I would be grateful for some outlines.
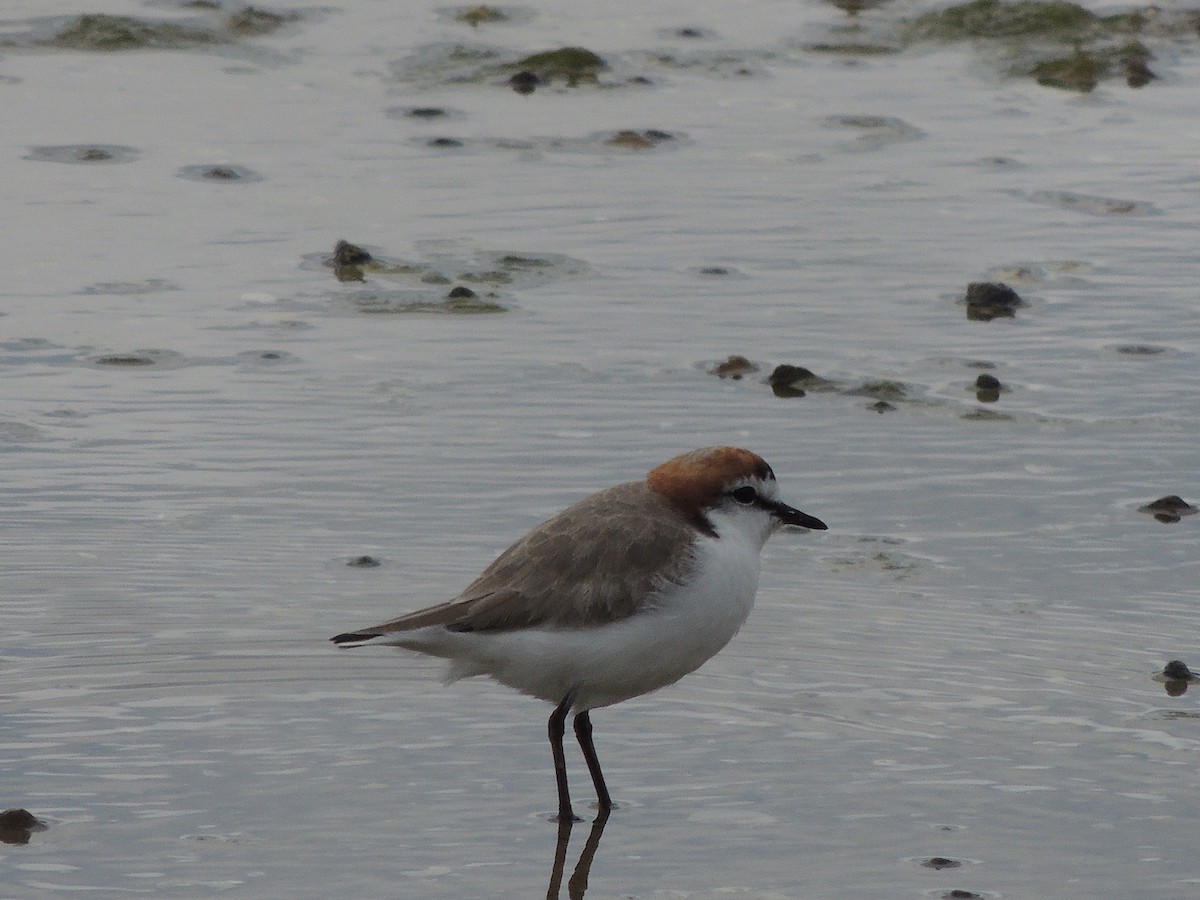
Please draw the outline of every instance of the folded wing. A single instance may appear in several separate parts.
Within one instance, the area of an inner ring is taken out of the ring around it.
[[[685,579],[692,563],[691,549],[696,530],[680,513],[639,481],[612,487],[583,499],[534,529],[498,557],[458,598],[402,616],[380,625],[332,637],[337,644],[359,644],[387,634],[438,625],[459,632],[492,632],[534,627],[574,628],[621,620],[653,600],[656,589]],[[664,570],[663,561],[676,560]]]

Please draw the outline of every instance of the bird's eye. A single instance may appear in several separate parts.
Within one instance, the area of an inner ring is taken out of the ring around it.
[[[739,503],[745,505],[749,505],[754,503],[758,497],[757,491],[752,486],[744,486],[731,491],[731,496]]]

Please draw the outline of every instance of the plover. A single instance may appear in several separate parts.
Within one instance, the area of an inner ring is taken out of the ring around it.
[[[613,806],[593,744],[590,711],[654,691],[697,669],[730,641],[750,613],[757,589],[760,552],[768,537],[783,524],[825,530],[825,523],[780,501],[773,469],[757,454],[734,447],[709,447],[677,456],[651,470],[644,480],[617,485],[588,496],[538,526],[505,551],[455,599],[330,639],[349,648],[369,642],[397,646],[448,660],[447,682],[479,674],[555,705],[548,727],[557,780],[559,821],[573,820],[563,748],[566,718],[574,713],[574,730],[595,787],[600,809],[605,815]]]

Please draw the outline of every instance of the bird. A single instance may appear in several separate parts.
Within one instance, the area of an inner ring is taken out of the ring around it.
[[[370,627],[338,634],[329,640],[347,649],[370,643],[396,646],[448,661],[445,682],[485,675],[503,685],[555,705],[547,723],[558,792],[558,822],[579,821],[572,810],[563,745],[567,717],[573,714],[573,728],[594,786],[601,815],[607,816],[614,806],[594,747],[591,711],[655,691],[696,670],[730,641],[749,616],[756,595],[762,547],[782,525],[826,531],[826,523],[781,501],[774,472],[761,456],[741,448],[717,445],[680,454],[653,468],[642,480],[619,484],[585,497],[531,530],[501,554],[457,597]]]

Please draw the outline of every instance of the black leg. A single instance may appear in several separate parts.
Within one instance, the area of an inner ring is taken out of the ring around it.
[[[605,816],[612,808],[612,802],[601,769],[595,749],[592,736],[592,727],[588,711],[584,711],[576,716],[574,720],[574,729],[594,784],[598,798],[601,814]]]
[[[558,794],[559,809],[557,820],[561,823],[579,821],[573,814],[569,793],[563,745],[563,739],[565,732],[565,719],[575,698],[575,692],[571,691],[555,709],[548,720],[548,731],[555,768]]]

